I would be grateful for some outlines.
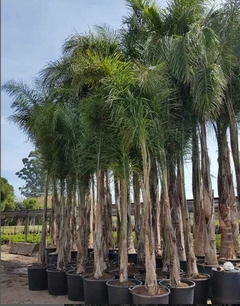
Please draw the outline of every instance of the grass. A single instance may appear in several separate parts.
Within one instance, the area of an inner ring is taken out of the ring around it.
[[[10,240],[13,242],[25,242],[25,235],[23,234],[12,235],[10,236],[5,234],[1,234],[1,244],[5,244],[9,243],[9,239]],[[29,234],[27,237],[27,243],[32,243],[39,244],[41,238],[41,234]],[[48,236],[47,239],[47,245],[50,245],[51,241],[50,236]]]

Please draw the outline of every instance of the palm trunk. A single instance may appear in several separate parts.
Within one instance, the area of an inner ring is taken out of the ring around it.
[[[60,222],[59,239],[59,243],[57,253],[58,251],[58,257],[57,268],[59,269],[63,269],[63,267],[67,264],[65,260],[64,254],[65,238],[64,232],[64,228],[66,217],[65,201],[64,194],[65,186],[65,182],[64,178],[61,178],[60,183]]]
[[[93,248],[94,244],[94,227],[95,221],[94,223],[95,215],[95,205],[96,207],[95,194],[94,177],[94,175],[91,179],[91,183],[92,189],[91,187],[92,193],[90,205],[90,214],[89,229],[88,246],[89,248]]]
[[[200,193],[201,191],[201,181],[200,168],[199,145],[197,131],[197,126],[195,123],[192,130],[192,185],[193,195],[194,217],[193,229],[194,245],[194,250],[196,255],[204,255],[204,217],[203,204]]]
[[[134,202],[135,212],[134,216],[135,222],[135,232],[137,243],[137,252],[138,264],[143,263],[144,259],[144,242],[143,229],[142,231],[143,225],[143,220],[141,208],[140,197],[140,192],[139,175],[134,172],[133,175],[133,180],[134,198]]]
[[[216,265],[217,263],[216,247],[215,236],[215,224],[214,205],[210,175],[210,165],[207,147],[206,134],[206,129],[205,122],[206,121],[202,120],[201,125],[201,165],[203,189],[204,218],[205,219],[204,226],[204,234],[205,240],[204,248],[205,258],[205,264],[212,265]]]
[[[161,255],[162,255],[161,245],[161,241],[160,220],[160,210],[159,189],[159,185],[157,171],[157,166],[156,161],[151,168],[151,173],[150,178],[151,176],[150,183],[150,192],[152,207],[152,219],[154,231],[155,241],[155,248],[156,254]]]
[[[79,185],[79,194],[80,198],[79,207],[79,224],[78,237],[78,241],[77,246],[78,244],[77,265],[77,273],[81,273],[85,272],[85,267],[87,259],[87,255],[88,241],[90,227],[89,222],[89,215],[90,197],[90,182],[88,182],[86,187],[86,182],[84,182],[80,180]]]
[[[168,185],[169,193],[169,198],[171,210],[171,215],[173,228],[176,233],[177,243],[177,248],[180,261],[181,260],[186,260],[186,255],[184,250],[184,246],[183,227],[181,221],[182,221],[181,210],[179,199],[179,193],[177,181],[176,170],[176,165],[170,165],[169,168],[169,175],[168,177],[169,181]]]
[[[104,242],[103,231],[102,218],[104,211],[104,172],[98,168],[97,173],[97,201],[96,206],[95,227],[95,233],[94,254],[94,277],[98,279],[98,278],[102,276],[103,272],[106,268],[106,264],[104,261],[104,253],[103,246]]]
[[[121,203],[120,196],[120,190],[119,181],[115,175],[114,177],[114,181],[115,199],[116,208],[117,220],[117,244],[119,248],[120,237],[121,215],[121,206],[120,201]]]
[[[150,192],[149,179],[150,175],[151,163],[149,152],[147,151],[146,144],[144,140],[142,140],[141,145],[141,149],[143,169],[143,173],[142,190],[143,194],[144,212],[144,230],[145,264],[146,270],[145,287],[149,293],[155,293],[157,289],[156,268],[155,252],[154,233],[152,223],[152,218],[151,203]]]
[[[178,254],[177,249],[177,245],[176,234],[173,229],[171,215],[170,204],[168,190],[167,167],[165,152],[161,152],[161,179],[162,191],[161,200],[164,207],[163,208],[164,215],[163,218],[163,223],[164,232],[163,230],[164,251],[163,255],[164,259],[164,265],[168,265],[169,270],[170,274],[170,281],[171,285],[176,286],[180,284],[180,267]]]
[[[58,224],[58,219],[57,221],[58,215],[59,204],[57,192],[56,180],[54,178],[53,183],[53,188],[52,201],[51,220],[51,232],[50,230],[51,236],[51,246],[57,246],[57,239],[59,234],[58,231],[59,231]]]
[[[72,226],[71,219],[72,215],[73,197],[73,185],[71,179],[72,178],[68,178],[67,183],[67,203],[66,212],[67,216],[66,221],[66,227],[64,228],[65,236],[65,249],[64,251],[67,263],[71,262],[71,252],[73,245]]]
[[[128,264],[128,250],[127,246],[128,242],[127,235],[127,217],[128,197],[128,180],[124,179],[121,182],[121,200],[122,198],[121,205],[121,213],[120,234],[119,246],[120,264],[120,282],[124,282],[127,281],[128,277],[128,268],[127,270]]]
[[[106,210],[107,214],[106,218],[107,222],[107,244],[108,248],[113,248],[114,244],[113,237],[113,233],[112,216],[112,198],[110,190],[110,186],[109,177],[108,171],[106,171]]]
[[[127,215],[127,229],[128,235],[127,233],[128,241],[127,245],[128,251],[128,253],[135,253],[135,249],[133,239],[132,233],[133,233],[132,217],[131,210],[131,203],[129,198],[128,196],[128,200]]]
[[[44,197],[43,214],[42,229],[41,236],[41,240],[39,245],[38,260],[39,264],[45,265],[45,251],[46,245],[47,227],[47,209],[48,191],[48,187],[49,181],[48,172],[45,176],[45,186]]]
[[[194,252],[193,243],[191,235],[191,229],[188,211],[188,208],[185,194],[184,181],[184,171],[183,160],[183,156],[181,155],[178,159],[178,178],[179,200],[182,214],[183,222],[183,227],[185,246],[186,255],[187,263],[187,275],[190,277],[194,277],[199,274],[198,273],[195,254]]]
[[[233,236],[231,220],[231,206],[235,203],[235,199],[233,187],[232,177],[230,165],[229,152],[227,140],[227,129],[226,125],[222,124],[219,119],[216,125],[215,129],[218,142],[218,162],[219,166],[218,173],[218,183],[219,205],[219,219],[221,235],[221,240],[220,257],[231,259],[236,259]]]

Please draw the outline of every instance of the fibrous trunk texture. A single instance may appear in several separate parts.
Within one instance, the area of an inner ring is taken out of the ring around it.
[[[193,196],[194,218],[193,228],[194,246],[194,250],[196,255],[204,256],[204,218],[203,203],[201,195],[201,180],[200,165],[199,142],[197,131],[197,126],[195,123],[192,130],[192,186]]]
[[[170,164],[169,169],[168,181],[169,180],[168,186],[169,192],[169,198],[171,210],[171,215],[173,228],[176,234],[177,244],[177,249],[180,261],[181,260],[186,260],[186,256],[184,248],[184,242],[183,231],[182,220],[181,209],[179,199],[179,193],[177,181],[176,170],[176,164]]]
[[[94,278],[98,278],[102,276],[103,272],[106,268],[106,264],[104,260],[104,250],[103,248],[105,244],[105,240],[103,236],[103,226],[102,221],[103,223],[104,207],[104,202],[105,198],[104,189],[104,173],[101,169],[97,169],[97,201],[96,206],[95,227],[95,233],[94,254]]]
[[[45,251],[46,245],[47,227],[47,208],[48,192],[49,178],[47,173],[46,172],[45,179],[44,197],[43,214],[42,227],[41,238],[39,246],[38,259],[39,264],[45,264]]]
[[[216,125],[216,134],[218,142],[218,162],[219,166],[218,173],[218,183],[219,205],[219,222],[220,226],[221,238],[220,257],[231,259],[235,259],[236,257],[234,243],[232,224],[232,214],[231,209],[236,201],[234,194],[233,183],[230,164],[229,152],[227,140],[227,126],[219,120]]]
[[[135,212],[134,216],[135,222],[135,231],[137,246],[137,254],[138,262],[139,264],[144,262],[144,244],[143,225],[143,220],[141,204],[140,199],[140,187],[139,176],[137,173],[133,173],[133,182],[134,200],[134,204]]]
[[[149,153],[147,150],[145,141],[142,141],[141,145],[141,149],[143,169],[143,173],[142,190],[143,194],[144,216],[144,229],[145,263],[146,271],[145,286],[146,290],[151,293],[155,293],[157,288],[156,269],[155,251],[154,234],[152,223],[152,214],[150,194],[149,178],[150,176],[151,162]]]
[[[178,181],[179,199],[182,215],[183,225],[183,229],[185,245],[185,249],[187,262],[187,275],[190,277],[195,277],[198,273],[195,254],[194,252],[193,243],[191,235],[191,229],[188,211],[188,208],[185,194],[184,181],[184,174],[183,157],[181,154],[178,159],[178,174],[177,179]]]
[[[117,220],[117,240],[116,242],[119,247],[120,236],[120,232],[121,216],[121,211],[120,188],[120,183],[117,177],[115,175],[114,177],[114,181],[115,199],[116,208]]]
[[[59,237],[59,230],[57,217],[58,217],[59,202],[57,193],[57,189],[56,180],[53,180],[53,189],[52,200],[51,219],[51,228],[50,232],[51,236],[51,246],[57,246],[57,241]]]
[[[205,121],[203,119],[201,122],[201,169],[203,198],[204,216],[204,232],[205,242],[204,246],[205,260],[205,264],[214,265],[218,264],[216,252],[215,231],[215,223],[214,206],[214,202],[210,174],[210,165],[207,146],[206,131]]]

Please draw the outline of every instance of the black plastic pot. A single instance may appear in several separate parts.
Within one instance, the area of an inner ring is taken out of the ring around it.
[[[109,304],[133,304],[132,295],[129,289],[130,288],[132,288],[137,285],[141,285],[141,281],[129,279],[130,281],[134,283],[132,287],[127,286],[113,285],[112,283],[117,280],[109,280],[106,284],[108,288],[108,294]]]
[[[132,263],[137,264],[137,253],[129,253],[128,256],[128,263]]]
[[[51,269],[47,269],[48,281],[48,291],[50,295],[65,295],[68,293],[67,278],[66,272],[63,270]]]
[[[240,304],[240,269],[238,268],[233,269],[235,270],[227,271],[218,271],[216,267],[212,269],[213,274],[212,279],[212,303],[215,304]]]
[[[208,286],[208,298],[212,298],[212,268],[216,267],[218,266],[210,265],[205,265],[204,263],[204,259],[199,259],[198,261],[197,259],[197,264],[198,272],[202,274],[203,273],[209,274],[210,276]]]
[[[196,255],[194,256],[198,259],[205,259],[205,255]]]
[[[47,275],[46,266],[42,266],[32,265],[33,266],[28,266],[28,280],[29,290],[36,290],[38,291],[43,290],[47,290],[48,288],[48,282]]]
[[[56,247],[46,247],[45,252],[45,261],[46,263],[50,263],[49,258],[49,254],[55,252],[56,252]]]
[[[208,291],[210,276],[209,274],[202,273],[200,274],[205,276],[205,278],[193,278],[188,280],[194,281],[194,282],[196,285],[194,289],[194,304],[207,304],[208,295]],[[184,279],[183,280],[184,282]]]
[[[88,253],[87,251],[88,257],[89,259],[93,259],[94,257],[94,248],[88,248]]]
[[[133,300],[133,304],[169,304],[169,299],[170,291],[168,288],[164,288],[166,291],[166,293],[161,295],[156,295],[150,296],[142,295],[136,292],[137,288],[141,287],[145,287],[142,285],[141,286],[137,286],[133,288],[130,290],[132,295]]]
[[[193,304],[194,302],[194,294],[195,282],[188,280],[182,280],[182,282],[186,283],[190,286],[186,287],[171,287],[170,285],[170,281],[168,280],[163,280],[159,282],[160,285],[165,286],[165,287],[170,289],[171,292],[169,296],[169,304]]]
[[[90,279],[88,274],[83,277],[84,298],[85,304],[108,304],[108,291],[106,283],[108,280]],[[109,279],[114,279],[114,277],[113,277]]]
[[[135,279],[135,276],[140,273],[138,271],[137,269],[136,272],[136,273],[130,270],[129,272],[128,270],[128,278],[131,279]],[[119,269],[116,269],[111,271],[110,270],[109,274],[115,276],[115,279],[119,279]]]
[[[57,262],[58,258],[58,254],[54,252],[53,253],[49,253],[48,256],[50,265],[51,264],[53,264]]]
[[[112,260],[114,262],[118,262],[118,250],[114,249],[110,249],[108,255],[109,260]]]
[[[71,260],[72,262],[76,262],[77,255],[78,251],[76,250],[71,250]]]
[[[156,257],[156,268],[162,268],[163,266],[163,261],[162,257]]]
[[[184,271],[182,272],[186,272],[187,270],[187,261],[180,261],[180,269]]]
[[[83,276],[80,274],[76,274],[76,270],[72,270],[67,272],[67,277],[68,295],[68,299],[72,301],[84,301],[83,279]]]

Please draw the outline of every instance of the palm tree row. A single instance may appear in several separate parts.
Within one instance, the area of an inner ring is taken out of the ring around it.
[[[146,275],[145,288],[154,294],[157,290],[156,265],[155,260],[156,252],[164,257],[164,269],[169,269],[171,284],[176,285],[180,284],[179,258],[187,258],[189,277],[198,274],[195,255],[205,255],[205,264],[216,264],[217,260],[215,237],[215,220],[208,151],[206,125],[213,124],[217,139],[219,170],[218,181],[220,224],[222,236],[220,256],[233,259],[238,253],[238,216],[231,172],[227,132],[230,127],[231,147],[236,176],[238,199],[240,195],[240,172],[237,123],[239,92],[239,37],[240,18],[238,1],[228,0],[225,5],[214,9],[208,8],[203,0],[182,1],[172,0],[166,9],[159,8],[155,2],[140,0],[126,0],[131,13],[123,19],[123,28],[117,32],[105,27],[96,27],[95,31],[84,35],[78,34],[68,37],[63,45],[62,58],[50,64],[41,71],[35,89],[31,90],[25,85],[10,81],[3,85],[3,89],[14,98],[12,120],[17,123],[41,152],[46,173],[46,200],[48,192],[47,188],[50,181],[53,186],[53,205],[55,216],[56,243],[58,250],[58,269],[67,265],[76,234],[75,206],[79,206],[79,227],[77,235],[78,255],[78,273],[84,272],[87,259],[87,246],[92,224],[89,219],[94,210],[94,277],[99,278],[104,274],[109,247],[113,247],[112,235],[111,200],[109,177],[114,179],[115,199],[118,210],[118,241],[120,260],[120,283],[128,280],[127,256],[131,229],[128,219],[128,205],[132,189],[135,203],[135,228],[139,261],[145,257]],[[184,159],[192,147],[194,214],[194,242],[191,236],[184,185]],[[143,199],[143,212],[140,203],[140,191]],[[43,234],[42,251],[45,243]]]

